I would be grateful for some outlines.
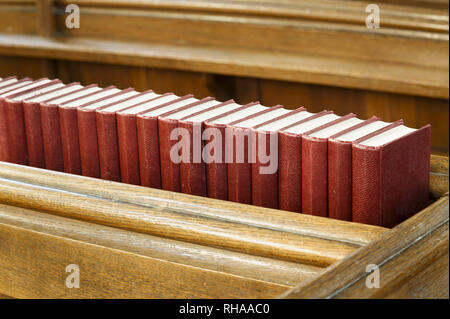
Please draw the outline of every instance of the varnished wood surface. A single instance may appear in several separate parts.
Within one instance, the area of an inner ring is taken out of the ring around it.
[[[343,260],[333,265],[314,279],[301,284],[297,287],[281,295],[282,298],[379,298],[392,296],[396,298],[449,297],[448,274],[448,264],[442,259],[448,257],[449,241],[448,223],[449,219],[449,204],[448,193],[439,200],[421,212],[389,231]],[[365,282],[368,275],[365,268],[370,264],[378,265],[380,270],[380,288],[367,288]],[[437,270],[436,265],[440,266]]]
[[[225,296],[229,298],[257,298],[272,297],[275,293],[284,291],[288,286],[229,275],[219,272],[173,263],[103,246],[89,244],[79,241],[0,223],[0,236],[2,243],[2,260],[0,260],[0,292],[19,298],[221,298]],[[67,276],[66,267],[72,264],[78,265],[80,270],[80,289],[68,289],[65,284]]]
[[[54,172],[0,162],[0,215],[0,234],[4,259],[0,260],[0,294],[21,298],[170,298],[190,297],[233,298],[269,298],[281,295],[292,297],[376,297],[395,298],[448,297],[448,229],[448,194],[444,196],[425,210],[392,230],[316,217],[225,202]],[[79,265],[82,271],[82,289],[66,289],[65,284],[65,266],[72,263]],[[379,264],[381,269],[381,288],[375,291],[365,288],[365,267],[367,263]],[[448,159],[432,156],[432,173],[448,174]],[[34,210],[13,207],[9,204],[30,208]],[[28,269],[28,274],[20,275]]]
[[[275,291],[293,286],[297,283],[315,276],[322,268],[286,262],[181,242],[93,224],[75,220],[9,206],[0,205],[0,236],[2,240],[2,258],[0,262],[0,291],[22,298],[44,298],[69,297],[98,298],[189,297],[221,297],[272,297]],[[60,279],[65,276],[65,267],[70,264],[77,264],[81,269],[81,289],[67,289]],[[59,249],[49,257],[49,248],[62,245],[82,246],[86,248],[63,254]],[[17,276],[18,271],[31,262],[32,274],[24,276]],[[21,240],[11,234],[20,234],[33,237]],[[56,269],[55,273],[47,273],[47,263],[52,263],[51,269]],[[54,241],[48,247],[42,240],[47,237]],[[224,295],[220,295],[220,285],[224,285]],[[92,260],[93,251],[101,253]],[[117,252],[118,258],[113,258],[109,255]],[[34,256],[34,262],[29,261],[30,254]],[[149,267],[143,274],[144,265]],[[127,292],[131,285],[136,287]],[[191,276],[197,277],[191,282]],[[35,280],[42,277],[47,280]],[[161,278],[161,271],[165,272]],[[129,255],[134,255],[130,260]],[[16,255],[20,251],[24,252]]]
[[[430,185],[430,191],[431,195],[435,198],[439,198],[441,196],[445,193],[449,191],[449,158],[442,156],[433,156],[431,162]]]
[[[99,198],[92,197],[72,192],[60,191],[35,185],[12,181],[0,178],[0,202],[10,205],[24,207],[91,222],[188,242],[229,249],[241,252],[250,252],[254,255],[277,258],[283,260],[311,264],[321,266],[327,266],[343,258],[355,250],[358,246],[352,243],[340,242],[322,238],[263,228],[216,219],[206,218],[193,214],[186,214],[166,209],[151,208]]]
[[[321,218],[304,214],[299,214],[249,205],[246,205],[230,202],[137,186],[51,171],[22,166],[4,162],[0,162],[0,176],[5,184],[17,189],[20,182],[23,188],[35,186],[37,190],[47,189],[64,192],[71,192],[67,195],[88,197],[112,201],[112,203],[137,205],[153,210],[180,213],[184,216],[201,218],[248,226],[280,232],[313,237],[319,239],[345,243],[355,246],[361,246],[373,240],[383,233],[386,229],[379,227]],[[5,195],[4,196],[14,200],[14,196]],[[8,192],[14,194],[13,190]],[[17,190],[22,193],[26,191]]]
[[[239,13],[244,14],[299,18],[297,19],[320,20],[342,22],[356,25],[365,23],[365,8],[367,4],[360,1],[335,1],[311,0],[295,1],[289,0],[279,1],[237,0],[221,0],[217,1],[199,0],[186,2],[173,0],[153,1],[97,0],[79,0],[75,2],[82,6],[121,7],[147,9],[152,7],[158,9],[183,10],[213,12]],[[422,30],[448,31],[448,21],[443,14],[443,10],[448,9],[443,3],[441,7],[425,6],[421,7],[413,6],[409,7],[396,4],[380,3],[383,11],[383,26],[409,29],[410,28]],[[70,0],[57,2],[62,4],[71,3]]]
[[[401,6],[382,4],[386,26],[379,29],[368,29],[365,25],[365,3],[350,1],[313,1],[289,2],[266,1],[262,4],[254,1],[191,1],[164,1],[55,1],[55,33],[64,37],[46,42],[34,37],[20,37],[21,32],[16,32],[17,38],[2,35],[0,46],[2,54],[62,59],[164,68],[243,76],[383,91],[448,99],[448,12],[442,9]],[[65,6],[69,3],[80,4],[83,27],[70,30],[65,27]],[[14,2],[15,10],[4,5],[3,10],[14,16],[3,29],[20,29],[20,2]],[[30,7],[30,2],[26,1],[22,3],[23,10]],[[38,31],[43,27],[38,24]]]

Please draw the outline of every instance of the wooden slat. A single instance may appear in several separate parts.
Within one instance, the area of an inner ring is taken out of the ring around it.
[[[355,283],[350,287],[339,294],[338,298],[438,298],[449,298],[449,265],[448,261],[449,241],[449,227],[447,222],[445,225],[434,231],[425,239],[420,241],[397,256],[391,261],[380,267],[380,287],[373,289],[367,289],[365,278]]]
[[[86,243],[108,247],[152,258],[193,267],[225,273],[230,275],[283,285],[293,286],[316,275],[323,268],[287,262],[245,254],[163,238],[85,222],[6,205],[0,205],[0,223],[6,224],[52,235],[80,241]]]
[[[268,298],[285,290],[288,286],[225,274],[221,272],[207,270],[157,259],[108,247],[92,244],[0,223],[0,237],[2,256],[0,260],[0,293],[19,298]],[[66,267],[72,264],[78,265],[80,270],[80,288],[66,288]]]
[[[38,35],[45,37],[51,37],[54,32],[54,13],[53,15],[54,0],[40,0],[36,1],[37,23]]]
[[[28,208],[96,223],[193,243],[229,249],[236,251],[251,253],[255,255],[276,258],[282,260],[311,264],[321,266],[327,266],[343,258],[355,250],[358,246],[331,240],[260,228],[252,226],[179,213],[168,210],[153,209],[141,206],[98,198],[65,191],[61,191],[4,179],[0,179],[0,202],[10,205]]]
[[[431,162],[430,187],[430,191],[433,197],[438,198],[445,193],[449,191],[449,158],[442,156],[433,156],[433,160]]]
[[[0,54],[8,55],[107,63],[125,65],[154,67],[222,74],[233,75],[318,84],[410,94],[442,98],[448,98],[448,82],[446,69],[430,68],[426,69],[412,65],[387,65],[378,62],[368,63],[363,61],[305,55],[295,55],[279,52],[275,56],[267,51],[256,51],[224,47],[220,48],[185,46],[176,46],[154,43],[148,44],[130,43],[100,39],[89,39],[73,38],[61,40],[50,40],[32,36],[7,35],[3,33],[0,37]]]
[[[294,1],[264,0],[218,0],[212,1],[208,0],[180,1],[175,0],[145,1],[111,0],[61,0],[57,2],[63,5],[70,3],[76,3],[83,6],[112,7],[116,8],[121,7],[130,8],[168,10],[184,10],[215,13],[241,14],[276,17],[285,17],[301,19],[329,21],[360,25],[365,23],[366,14],[365,9],[367,4],[362,2],[341,0],[337,1],[310,0]],[[448,31],[448,18],[445,14],[445,9],[401,6],[394,4],[381,3],[381,9],[383,13],[383,27],[441,31],[442,32]]]
[[[381,295],[393,293],[398,285],[405,282],[417,275],[428,265],[448,253],[448,238],[449,200],[447,195],[411,218],[387,232],[371,243],[363,247],[343,260],[333,265],[317,277],[281,295],[282,298],[338,298],[342,296],[359,298],[359,296],[376,297],[377,289],[361,288],[367,277],[366,267],[370,264],[378,265],[380,269],[381,283],[383,287]],[[427,278],[427,280],[441,280],[446,278],[442,276],[438,278]],[[383,283],[383,276],[387,279]],[[443,285],[439,281],[436,285]],[[448,280],[446,288],[448,292]]]
[[[373,240],[387,230],[384,228],[329,219],[303,214],[299,214],[249,205],[247,205],[178,193],[96,179],[22,166],[9,163],[0,162],[0,177],[7,180],[21,182],[31,185],[39,185],[43,187],[109,200],[137,205],[154,210],[163,210],[182,213],[186,216],[197,217],[260,228],[279,232],[312,237],[320,239],[345,243],[356,246],[361,246]]]

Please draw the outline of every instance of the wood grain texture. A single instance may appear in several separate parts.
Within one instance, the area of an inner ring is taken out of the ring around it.
[[[0,223],[0,233],[2,256],[0,263],[0,292],[19,298],[182,298],[260,298],[273,297],[275,293],[284,291],[287,286],[239,277],[169,262],[103,246],[100,246]],[[80,270],[80,289],[67,289],[66,284],[66,267],[72,264],[78,265]]]
[[[430,190],[431,194],[434,198],[438,198],[445,193],[449,191],[449,158],[442,156],[432,156],[433,160],[431,162],[430,185]]]
[[[316,275],[322,268],[301,264],[291,263],[273,259],[259,257],[247,254],[243,254],[169,239],[132,232],[115,228],[98,225],[76,220],[0,204],[0,222],[6,224],[75,240],[125,251],[152,258],[223,273],[235,276],[274,283],[283,285],[294,286],[300,282]]]
[[[57,58],[140,66],[164,67],[173,69],[320,84],[444,98],[448,98],[448,11],[442,9],[382,3],[384,28],[368,29],[365,25],[365,3],[352,1],[282,1],[224,1],[102,1],[95,1],[55,1],[55,17],[56,31],[63,37],[47,42],[28,37],[0,38],[0,53],[36,57]],[[79,29],[67,29],[65,23],[66,13],[64,9],[68,3],[80,4],[83,26]],[[10,10],[17,20],[22,16],[20,10]],[[167,54],[162,59],[162,50]]]
[[[245,225],[279,232],[314,237],[320,239],[346,243],[356,246],[361,246],[373,240],[386,231],[386,229],[379,227],[321,218],[304,214],[300,214],[224,201],[149,188],[67,174],[63,173],[26,167],[9,163],[0,163],[0,177],[9,183],[13,181],[25,183],[24,185],[34,185],[55,190],[65,191],[95,198],[136,205],[154,210],[176,212],[189,216]]]
[[[34,3],[30,2],[26,3],[22,2],[7,3],[4,1],[0,1],[0,32],[11,34],[37,34],[37,20],[36,7]]]
[[[408,282],[412,281],[409,287],[425,286],[427,281],[431,288],[424,288],[423,295],[436,297],[448,295],[448,265],[441,261],[448,252],[448,238],[449,200],[447,194],[440,199],[422,211],[357,251],[343,260],[331,266],[313,280],[308,281],[280,296],[284,298],[304,298],[375,297],[386,297],[390,295],[398,297],[422,297],[422,292],[412,292],[408,290]],[[380,266],[380,290],[366,288],[365,283],[367,275],[366,268],[370,263]],[[432,277],[436,272],[432,262],[438,262],[443,268],[437,269],[438,277]],[[414,283],[414,279],[421,276],[420,283]],[[447,276],[442,274],[447,271]],[[432,268],[426,270],[427,266]]]
[[[36,2],[37,22],[38,35],[45,37],[49,37],[53,36],[55,26],[54,23],[54,16],[53,12],[54,4],[54,0],[41,0]]]
[[[286,17],[301,19],[341,22],[358,25],[365,22],[365,8],[366,4],[359,1],[321,1],[314,0],[292,1],[263,1],[247,0],[243,1],[229,0],[212,1],[202,0],[183,2],[171,0],[157,1],[139,1],[105,0],[94,1],[90,0],[80,0],[76,3],[85,6],[122,7],[146,9],[151,8],[160,9],[183,10],[226,13]],[[444,5],[438,6],[403,6],[386,2],[382,3],[383,12],[383,26],[397,28],[444,31],[449,29],[445,17],[442,16],[443,11],[449,7]],[[59,1],[65,5],[71,1]]]
[[[178,46],[161,44],[156,41],[148,40],[152,44],[130,43],[102,39],[74,38],[48,40],[33,36],[1,34],[0,39],[0,54],[94,62],[138,66],[155,67],[230,75],[298,82],[307,81],[308,83],[409,94],[448,99],[448,79],[446,79],[447,69],[434,67],[423,68],[412,65],[384,65],[383,63],[354,60],[345,60],[341,58],[324,58],[320,56],[303,55],[278,52],[275,56],[269,51],[254,51],[237,47],[228,48],[224,47],[219,48],[192,46]]]
[[[346,256],[355,250],[358,246],[346,243],[291,233],[259,228],[253,226],[204,218],[198,216],[184,214],[167,210],[153,209],[137,205],[102,199],[65,191],[60,191],[29,184],[0,179],[0,202],[10,205],[28,208],[91,222],[130,230],[147,234],[215,247],[220,247],[240,252],[250,252],[255,255],[276,258],[283,260],[304,263],[321,266],[327,266]]]

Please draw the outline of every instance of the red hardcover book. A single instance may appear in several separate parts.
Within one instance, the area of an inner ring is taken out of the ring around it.
[[[207,196],[207,191],[205,167],[202,157],[202,121],[196,125],[191,121],[187,120],[181,120],[193,116],[201,117],[202,114],[211,114],[211,112],[224,113],[219,111],[224,106],[230,103],[221,103],[209,97],[190,105],[185,108],[177,110],[160,117],[160,123],[170,123],[174,128],[178,128],[177,132],[179,149],[177,153],[181,155],[179,160],[171,158],[171,163],[178,164],[176,169],[180,171],[180,188],[181,192],[193,195],[202,196]],[[166,151],[171,152],[171,150],[164,150]],[[170,131],[167,128],[166,132]],[[165,137],[170,139],[170,136]],[[160,134],[160,141],[162,137]]]
[[[42,135],[42,131],[40,107],[41,102],[63,95],[82,88],[82,86],[77,83],[72,83],[55,89],[27,99],[22,102],[24,115],[29,165],[34,167],[45,168],[45,163],[44,144]]]
[[[7,122],[5,109],[0,106],[0,161],[4,161],[8,162],[10,158],[9,155],[8,128],[8,122]],[[1,103],[2,97],[7,96],[9,92],[18,88],[24,85],[23,82],[30,83],[32,81],[28,78],[23,79],[19,80],[14,81],[14,80],[10,81],[10,80],[6,81],[5,85],[0,88],[0,105]]]
[[[402,121],[392,124],[378,120],[375,116],[372,118],[331,136],[328,140],[328,217],[348,221],[352,221],[352,190],[351,175],[352,165],[351,157],[352,151],[352,142],[364,136],[376,131],[381,133],[381,130],[387,129],[393,125],[401,125]]]
[[[97,130],[99,133],[99,151],[101,155],[101,169],[103,173],[112,170],[109,168],[115,168],[119,167],[120,171],[120,178],[122,182],[133,184],[139,184],[139,166],[137,149],[131,154],[123,154],[125,150],[122,146],[127,144],[129,139],[131,139],[129,142],[132,143],[131,137],[127,135],[128,131],[124,129],[123,125],[125,124],[119,114],[121,112],[128,109],[139,109],[139,105],[159,97],[161,96],[150,90],[145,92],[136,94],[121,101],[110,103],[106,106],[97,109],[96,118],[104,117],[103,124],[104,131]],[[126,155],[132,156],[134,160],[127,161]],[[130,172],[133,167],[138,172],[134,175]],[[115,143],[111,140],[117,135],[117,142]],[[129,129],[133,129],[133,125],[130,125]],[[134,122],[134,130],[136,130],[136,125]],[[109,122],[109,128],[106,126]],[[115,117],[116,121],[112,121]]]
[[[252,201],[254,205],[271,208],[278,208],[278,165],[279,161],[278,144],[278,129],[301,120],[312,115],[311,113],[305,111],[305,108],[301,107],[289,112],[278,117],[273,118],[252,128],[253,132],[252,137],[255,145],[256,157],[255,162],[251,164],[252,174]]]
[[[279,149],[278,191],[279,197],[279,209],[300,213],[302,205],[302,154],[301,150],[302,142],[302,134],[307,131],[336,119],[338,117],[329,111],[322,111],[322,112],[312,115],[283,127],[279,129],[278,137]]]
[[[97,120],[96,111],[111,104],[118,103],[139,93],[130,88],[124,90],[120,90],[114,87],[101,96],[97,96],[81,105],[74,110],[74,118],[76,118],[76,126],[75,131],[78,132],[80,154],[81,174],[85,176],[107,179],[108,180],[120,181],[120,173],[118,170],[109,170],[110,174],[105,174],[105,168],[102,172],[102,154],[99,146],[100,142],[98,134]],[[113,142],[117,145],[117,140]]]
[[[41,111],[40,102],[44,101],[52,96],[58,96],[64,94],[65,90],[76,89],[73,87],[79,84],[77,83],[73,83],[66,85],[60,83],[50,90],[37,95],[28,97],[22,101],[23,114],[25,125],[25,132],[27,141],[28,159],[28,165],[40,168],[45,168],[44,142],[42,138]]]
[[[328,142],[328,138],[336,133],[347,129],[364,121],[356,118],[354,114],[349,114],[333,121],[320,126],[307,132],[302,135],[302,213],[325,217],[328,217],[328,186],[327,182],[328,176],[328,152],[327,148]]]
[[[26,78],[4,87],[0,91],[0,160],[7,161],[19,164],[27,164],[27,155],[26,144],[21,143],[24,135],[23,110],[11,105],[9,98],[10,99],[18,95],[28,93],[37,87],[51,81],[47,79],[41,79],[33,81],[28,78]],[[17,118],[22,114],[22,122]]]
[[[159,155],[156,160],[153,156],[153,162],[148,162],[149,158],[146,156],[145,149],[146,151],[145,141],[149,147],[154,136],[144,136],[144,145],[140,146],[138,128],[138,122],[137,118],[138,114],[146,113],[164,108],[164,105],[179,98],[179,97],[171,93],[167,93],[163,95],[158,95],[146,101],[137,104],[120,112],[117,113],[117,119],[119,143],[119,150],[122,179],[124,182],[137,185],[140,184],[151,187],[161,188]],[[159,154],[159,149],[156,153]],[[159,142],[155,144],[158,146]]]
[[[256,144],[252,143],[254,142],[252,127],[256,126],[267,121],[272,118],[276,118],[291,112],[285,109],[280,105],[272,107],[265,109],[255,114],[234,121],[228,124],[226,131],[226,143],[228,178],[228,192],[229,200],[232,201],[247,204],[252,204],[252,165],[256,160]]]
[[[268,108],[261,106],[258,102],[253,102],[216,116],[205,121],[204,126],[205,131],[209,132],[208,136],[205,140],[206,176],[207,184],[207,192],[209,197],[224,200],[228,200],[228,166],[226,156],[226,137],[227,125],[233,121],[247,117],[252,114],[258,113]]]
[[[139,153],[139,160],[141,185],[156,188],[164,188],[164,185],[167,187],[167,175],[165,178],[165,183],[163,185],[162,165],[168,165],[165,159],[160,158],[160,149],[164,146],[160,146],[158,120],[159,116],[177,109],[183,108],[192,103],[199,101],[191,95],[180,97],[173,95],[168,96],[159,98],[157,101],[170,100],[151,109],[137,114],[137,129]]]
[[[158,116],[158,130],[160,149],[162,188],[166,190],[174,191],[178,192],[183,191],[187,193],[193,192],[197,195],[206,196],[206,183],[202,183],[197,189],[192,189],[187,182],[182,188],[181,182],[180,163],[183,162],[190,165],[192,155],[198,158],[199,153],[192,154],[193,146],[190,145],[191,137],[189,132],[183,129],[178,129],[178,120],[190,114],[193,114],[199,111],[207,109],[214,105],[220,104],[220,102],[215,101],[210,96],[201,100],[191,98],[188,104],[187,101],[184,106],[175,110],[167,112]],[[194,162],[201,162],[201,159]],[[203,174],[198,177],[201,178]],[[201,144],[198,146],[201,148]]]
[[[419,129],[411,129],[401,124],[380,134],[373,134],[355,142],[352,146],[352,217],[354,222],[362,223],[387,227],[392,227],[405,220],[428,205],[430,158],[430,143],[431,129],[430,124]]]
[[[210,130],[204,132],[204,127],[205,121],[240,108],[242,106],[231,100],[225,102],[221,103],[214,101],[210,101],[211,105],[209,108],[185,116],[178,121],[178,127],[186,130],[190,138],[190,161],[187,163],[181,161],[180,166],[181,192],[189,194],[203,196],[210,196],[208,192],[205,164],[209,163],[207,153],[211,156],[211,152],[215,152],[211,145],[203,143],[204,138],[208,140],[212,138],[222,139],[220,136]],[[207,147],[204,149],[204,144]]]
[[[59,110],[60,105],[71,101],[95,94],[102,89],[95,85],[91,85],[43,102],[40,104],[41,120],[42,133],[46,166],[47,169],[58,171],[64,171],[63,145],[62,144]]]
[[[26,133],[22,101],[28,97],[50,90],[56,86],[54,85],[61,85],[60,80],[55,80],[51,81],[47,79],[44,79],[39,81],[34,82],[26,87],[25,91],[6,97],[3,102],[3,107],[4,107],[9,128],[8,133],[8,139],[10,155],[10,161],[14,163],[28,165],[28,155]]]

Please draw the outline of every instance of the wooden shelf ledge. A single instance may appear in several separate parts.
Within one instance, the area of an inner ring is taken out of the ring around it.
[[[43,38],[39,36],[0,34],[0,54],[14,56],[58,59],[163,68],[252,77],[337,86],[442,98],[449,98],[448,69],[424,68],[418,66],[353,60],[276,52],[256,51],[232,48],[217,48],[193,46],[179,46],[153,43],[149,44],[114,41],[86,38]]]

